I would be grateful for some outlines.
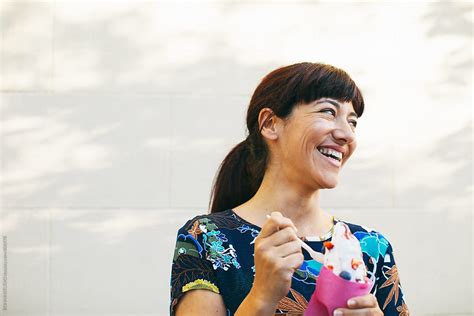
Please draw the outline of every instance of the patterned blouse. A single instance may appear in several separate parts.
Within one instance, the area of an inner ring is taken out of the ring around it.
[[[198,216],[190,220],[178,230],[171,274],[171,295],[170,314],[175,315],[174,307],[186,291],[197,289],[209,290],[222,295],[228,315],[233,315],[252,287],[255,272],[254,259],[254,242],[261,228],[246,221],[237,215],[232,209],[221,212]],[[385,315],[409,316],[409,312],[404,299],[391,245],[387,239],[381,234],[365,227],[345,222],[349,227],[356,238],[359,239],[369,277],[374,285],[371,291],[376,297],[379,305]],[[321,267],[320,263],[312,259],[307,252],[303,250],[305,261],[294,274],[290,291],[278,304],[275,315],[288,315],[303,314],[317,284],[317,280]],[[316,251],[323,252],[323,240],[302,239]]]

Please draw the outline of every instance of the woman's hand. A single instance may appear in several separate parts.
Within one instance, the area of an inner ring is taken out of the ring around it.
[[[255,241],[255,250],[254,254],[255,270],[255,277],[251,292],[261,303],[273,308],[272,315],[279,301],[288,293],[291,286],[292,277],[296,269],[300,267],[304,260],[299,241],[296,232],[296,228],[290,219],[283,217],[281,213],[277,212],[272,212],[263,226],[261,231]]]
[[[376,299],[373,294],[367,294],[367,295],[351,298],[348,302],[348,308],[340,308],[334,311],[334,315],[343,316],[341,315],[347,316],[352,315],[356,316],[357,315],[370,315],[379,316],[384,314],[379,307]]]

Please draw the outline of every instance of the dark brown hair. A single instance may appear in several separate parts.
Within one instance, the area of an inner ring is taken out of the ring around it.
[[[297,104],[306,104],[325,97],[331,98],[343,102],[352,102],[355,111],[360,118],[364,109],[364,102],[361,92],[349,75],[343,70],[327,64],[305,62],[278,68],[265,76],[254,92],[249,105],[246,118],[248,133],[247,138],[238,144],[230,151],[221,164],[214,180],[210,201],[210,209],[211,213],[222,211],[235,207],[249,200],[257,191],[262,182],[268,161],[268,149],[260,132],[258,118],[260,111],[264,108],[270,108],[278,118],[286,119]]]

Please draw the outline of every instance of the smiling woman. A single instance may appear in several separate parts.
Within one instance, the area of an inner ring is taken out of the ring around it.
[[[290,315],[303,314],[317,285],[317,278],[321,270],[321,263],[313,259],[308,252],[301,249],[301,241],[316,251],[323,251],[323,242],[330,241],[335,223],[341,221],[320,208],[320,190],[336,187],[339,181],[339,173],[356,148],[356,125],[364,110],[364,101],[360,90],[345,71],[326,64],[312,63],[299,63],[274,70],[263,79],[252,96],[247,114],[248,137],[232,149],[220,166],[212,191],[210,205],[211,214],[197,216],[185,223],[178,232],[171,277],[171,302],[170,311],[172,315]],[[390,243],[382,234],[359,225],[345,222],[360,242],[367,273],[373,284],[371,294],[353,298],[355,303],[337,310],[343,315],[408,315]]]

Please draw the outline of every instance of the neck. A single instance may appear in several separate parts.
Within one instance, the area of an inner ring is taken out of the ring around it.
[[[233,209],[243,218],[261,227],[266,219],[266,215],[274,211],[278,211],[284,216],[292,220],[298,230],[298,235],[303,236],[308,236],[321,235],[327,232],[330,228],[332,224],[332,218],[321,209],[319,203],[319,190],[309,190],[294,183],[290,183],[282,174],[281,172],[277,173],[267,172],[264,177],[260,186],[256,194],[248,201]]]

